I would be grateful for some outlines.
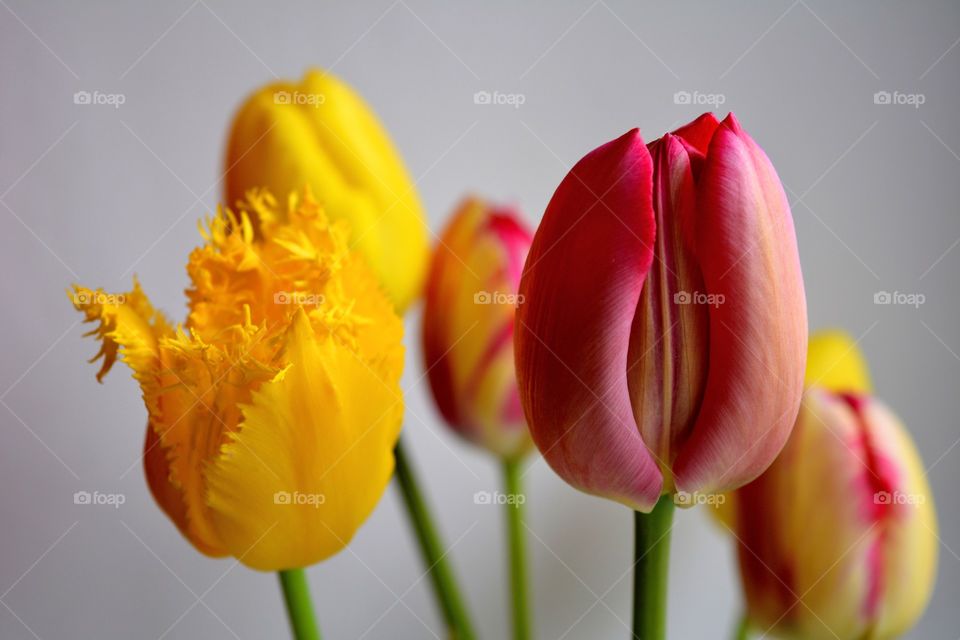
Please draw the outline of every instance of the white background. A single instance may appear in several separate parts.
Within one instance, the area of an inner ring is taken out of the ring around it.
[[[381,115],[416,177],[434,232],[467,191],[519,205],[533,225],[569,166],[595,146],[638,125],[649,140],[709,108],[674,104],[675,91],[718,94],[769,154],[788,188],[794,211],[813,327],[841,325],[856,336],[872,363],[877,390],[914,430],[939,506],[942,543],[937,591],[913,638],[956,638],[960,576],[958,398],[960,335],[956,280],[960,258],[960,127],[957,122],[960,12],[953,2],[854,2],[678,3],[672,8],[613,0],[566,2],[429,3],[418,0],[258,5],[217,0],[129,3],[0,1],[0,212],[2,353],[0,369],[0,638],[274,638],[287,633],[276,578],[198,555],[150,500],[139,464],[145,412],[134,383],[120,366],[100,386],[86,360],[95,353],[63,291],[73,281],[123,292],[135,271],[154,302],[175,318],[184,315],[185,256],[199,241],[194,224],[220,198],[223,140],[231,112],[246,93],[275,77],[298,77],[309,64],[331,67],[360,91]],[[617,505],[578,494],[555,477],[540,459],[530,458],[528,505],[538,638],[617,638],[629,635],[631,513]],[[425,482],[483,637],[507,637],[503,522],[496,508],[473,504],[473,492],[499,488],[498,465],[446,432],[427,395],[419,356],[416,312],[409,317],[407,437]],[[426,638],[444,635],[393,487],[347,551],[309,571],[320,622],[328,638]],[[672,638],[724,638],[740,603],[731,543],[700,510],[680,513],[673,540],[669,617]],[[125,493],[121,509],[75,506],[71,496],[78,490]],[[873,305],[875,291],[924,293],[921,308]],[[481,90],[524,94],[522,107],[474,105],[473,94]],[[124,94],[121,108],[73,104],[76,90]],[[922,107],[873,104],[879,90],[924,94]]]

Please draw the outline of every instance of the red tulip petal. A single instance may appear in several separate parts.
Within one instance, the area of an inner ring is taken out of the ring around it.
[[[626,373],[631,326],[643,284],[652,261],[655,231],[652,203],[652,159],[636,129],[588,154],[565,177],[550,202],[529,253],[521,283],[515,348],[520,395],[534,440],[550,466],[570,484],[586,492],[613,499],[648,512],[660,496],[663,478],[655,461],[642,440],[632,413]]]
[[[675,130],[672,135],[680,138],[688,145],[697,151],[702,155],[706,155],[711,141],[716,131],[720,124],[712,113],[708,113],[703,114],[693,121]]]
[[[697,254],[708,293],[723,297],[722,304],[710,308],[710,366],[703,404],[692,435],[682,449],[674,467],[678,488],[688,491],[718,491],[738,487],[755,478],[772,462],[785,443],[798,411],[802,389],[807,343],[807,318],[802,278],[791,214],[781,184],[768,158],[730,115],[714,134],[698,186]]]

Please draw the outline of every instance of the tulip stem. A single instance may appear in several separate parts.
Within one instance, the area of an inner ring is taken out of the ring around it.
[[[294,640],[320,640],[321,636],[316,622],[309,590],[309,586],[303,568],[280,571],[279,577],[285,600],[289,620]]]
[[[633,638],[640,640],[664,640],[666,636],[666,619],[667,591],[670,538],[674,508],[674,503],[670,494],[661,497],[650,514],[635,512],[635,545],[633,623]]]
[[[532,637],[529,604],[525,537],[523,530],[523,505],[525,501],[521,486],[520,462],[516,460],[504,460],[505,487],[507,498],[505,505],[507,512],[507,522],[509,546],[509,565],[511,585],[513,624],[513,640],[528,640]]]
[[[449,550],[445,550],[442,545],[431,515],[420,490],[419,483],[413,470],[407,459],[401,438],[397,443],[394,451],[396,462],[396,476],[410,521],[414,529],[433,589],[452,639],[461,640],[473,640],[475,635],[456,582],[446,557]]]
[[[739,620],[736,627],[734,636],[735,640],[748,640],[750,627],[749,624],[749,620],[746,614],[743,614]]]

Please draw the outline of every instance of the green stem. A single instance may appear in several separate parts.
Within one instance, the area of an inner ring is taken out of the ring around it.
[[[749,628],[750,630],[749,620],[745,612],[741,617],[736,627],[734,636],[735,640],[747,640],[749,637]]]
[[[666,618],[667,590],[670,538],[674,506],[672,495],[662,496],[650,514],[635,513],[635,543],[633,637],[638,640],[664,640],[666,636]]]
[[[396,475],[410,522],[413,526],[435,595],[439,603],[452,640],[473,640],[475,635],[461,596],[432,519],[419,487],[419,483],[413,470],[407,459],[401,438],[397,443],[394,451],[396,462]]]
[[[523,504],[525,500],[521,490],[520,462],[515,460],[505,460],[504,470],[506,494],[508,498],[506,502],[509,549],[510,554],[509,559],[513,613],[513,636],[515,640],[528,640],[532,637],[531,630],[531,620],[529,608],[526,552],[523,528]]]
[[[303,569],[292,569],[279,572],[279,577],[285,599],[287,611],[291,627],[292,635],[295,640],[320,640],[321,636],[315,618],[305,573]]]

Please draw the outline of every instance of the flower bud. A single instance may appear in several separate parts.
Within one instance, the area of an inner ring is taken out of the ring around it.
[[[843,640],[894,638],[906,632],[922,614],[931,594],[937,563],[937,527],[933,499],[921,461],[911,438],[897,417],[879,401],[865,394],[837,392],[814,386],[807,391],[795,428],[783,452],[764,474],[735,493],[732,529],[738,538],[740,567],[750,621],[758,630],[784,637],[807,639],[834,637]]]
[[[514,319],[521,271],[532,237],[515,210],[508,207],[496,207],[475,197],[462,203],[440,238],[429,269],[423,320],[423,345],[425,364],[433,395],[446,422],[461,435],[500,456],[513,459],[527,452],[531,443],[519,400],[516,382],[513,349]]]
[[[259,89],[242,105],[233,120],[225,160],[225,196],[229,207],[245,199],[250,190],[263,188],[278,195],[301,191],[307,185],[332,220],[346,219],[351,225],[351,246],[362,253],[401,312],[419,295],[428,255],[424,215],[415,186],[389,136],[368,105],[351,87],[327,71],[310,70],[300,82],[282,80]]]
[[[647,146],[636,129],[592,151],[576,165],[556,190],[533,241],[520,288],[522,299],[517,316],[517,372],[521,397],[534,441],[554,470],[576,488],[622,502],[638,511],[650,511],[664,492],[711,493],[734,489],[754,479],[773,461],[787,439],[800,402],[807,338],[805,297],[792,219],[784,192],[770,160],[731,114],[722,122],[708,114]]]

